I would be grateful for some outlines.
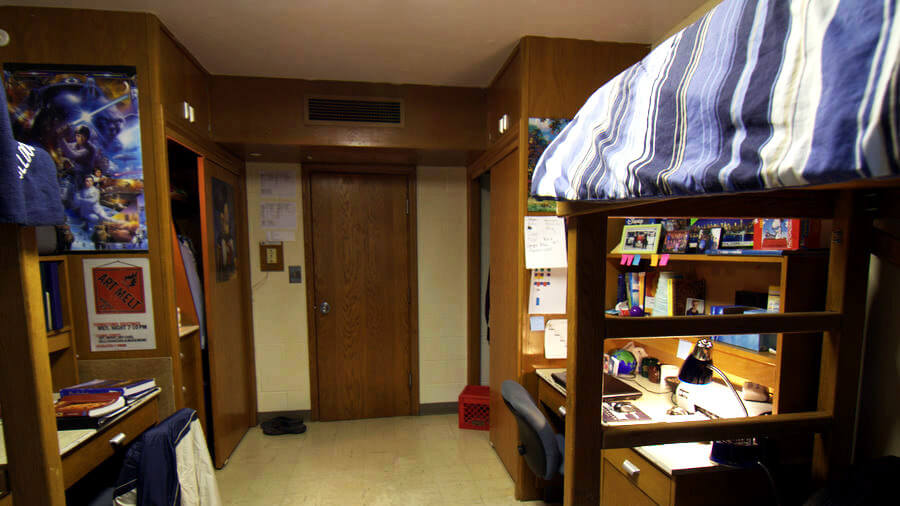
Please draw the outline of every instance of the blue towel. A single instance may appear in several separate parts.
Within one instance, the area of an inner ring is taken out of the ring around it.
[[[57,179],[56,165],[48,153],[43,149],[16,141],[13,136],[10,118],[6,111],[1,111],[0,116],[0,222],[30,226],[45,225],[61,225],[66,223]],[[7,105],[4,86],[3,103],[5,109]]]

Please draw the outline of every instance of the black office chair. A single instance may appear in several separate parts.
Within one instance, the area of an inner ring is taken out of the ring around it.
[[[524,387],[512,380],[507,380],[502,383],[501,392],[504,402],[516,418],[520,443],[518,447],[519,454],[523,456],[531,470],[539,477],[548,481],[558,474],[563,475],[564,436],[555,433],[543,414],[533,401]]]

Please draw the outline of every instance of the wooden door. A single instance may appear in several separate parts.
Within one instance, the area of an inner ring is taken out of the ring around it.
[[[240,182],[237,176],[209,159],[200,159],[202,190],[201,196],[204,270],[209,367],[209,387],[211,414],[209,429],[212,433],[215,467],[221,468],[248,429],[253,411],[251,387],[254,373],[249,362],[253,357],[246,334],[245,305],[249,303],[249,295],[243,291],[242,271],[249,268],[249,259],[237,254],[246,238],[241,235],[241,224],[245,217],[240,215],[242,194]]]
[[[408,176],[404,174],[369,174],[313,172],[309,176],[309,190],[313,269],[314,335],[318,413],[320,420],[340,420],[413,414],[410,315],[411,305]]]
[[[520,347],[518,282],[522,278],[518,261],[520,236],[524,233],[520,227],[522,211],[519,203],[521,195],[520,187],[521,173],[518,162],[518,150],[515,149],[490,169],[491,184],[490,209],[490,335],[489,373],[491,422],[490,427],[490,439],[510,475],[517,480],[521,458],[516,451],[518,432],[515,420],[503,402],[500,394],[502,382],[506,380],[519,381],[519,365]]]

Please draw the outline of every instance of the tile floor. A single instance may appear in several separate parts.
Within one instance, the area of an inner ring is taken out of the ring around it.
[[[477,505],[544,505],[541,501],[525,503],[516,501],[513,496],[513,483],[488,441],[488,432],[459,430],[456,415],[404,417],[308,424],[309,430],[303,435],[265,436],[257,426],[245,436],[226,467],[216,473],[222,497],[226,505]]]

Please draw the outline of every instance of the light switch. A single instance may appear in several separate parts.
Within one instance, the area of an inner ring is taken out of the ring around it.
[[[279,242],[260,242],[260,271],[284,271],[283,247],[283,243]]]

